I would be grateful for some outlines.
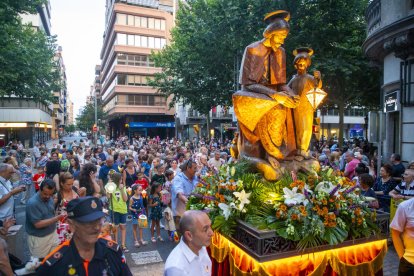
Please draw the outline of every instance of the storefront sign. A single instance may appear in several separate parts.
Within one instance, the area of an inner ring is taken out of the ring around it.
[[[0,128],[18,128],[27,127],[27,123],[0,123]]]
[[[175,123],[173,122],[130,122],[129,125],[130,128],[175,128]]]
[[[388,94],[384,96],[384,111],[385,113],[399,111],[399,91],[395,91],[393,92]]]

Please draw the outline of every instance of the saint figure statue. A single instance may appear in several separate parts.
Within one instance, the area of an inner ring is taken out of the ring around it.
[[[311,57],[314,53],[311,48],[303,47],[293,50],[294,60],[294,65],[297,71],[297,72],[287,85],[300,97],[299,105],[293,110],[295,127],[296,139],[297,154],[304,157],[306,159],[310,158],[309,150],[309,146],[312,134],[312,128],[314,116],[314,109],[306,96],[307,92],[315,88],[322,88],[322,83],[320,80],[320,72],[315,70],[313,76],[307,73],[307,69],[311,66]]]
[[[290,15],[288,11],[279,10],[266,15],[264,19],[267,26],[263,34],[264,38],[246,47],[243,58],[240,71],[240,83],[243,89],[233,94],[233,103],[239,126],[239,134],[237,144],[238,157],[252,161],[260,171],[264,172],[264,177],[269,180],[277,180],[280,175],[280,162],[293,157],[296,153],[296,145],[291,108],[295,108],[299,103],[299,98],[295,93],[286,83],[286,59],[285,50],[281,47],[289,32],[289,23]]]

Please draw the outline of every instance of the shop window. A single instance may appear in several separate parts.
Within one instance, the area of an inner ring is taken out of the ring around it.
[[[410,59],[412,60],[408,60],[401,62],[400,70],[401,90],[402,91],[401,102],[404,106],[414,106],[414,59]]]

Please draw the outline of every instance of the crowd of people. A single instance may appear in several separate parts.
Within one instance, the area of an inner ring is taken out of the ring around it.
[[[126,136],[92,147],[82,141],[66,144],[63,140],[49,148],[44,145],[35,144],[32,157],[19,158],[19,143],[13,143],[0,166],[0,219],[6,229],[14,223],[14,198],[22,192],[20,203],[26,205],[26,228],[30,253],[33,257],[44,259],[59,245],[68,246],[73,234],[75,220],[69,218],[74,215],[68,211],[71,203],[82,199],[98,198],[103,210],[108,210],[99,228],[99,233],[103,238],[116,241],[124,253],[129,251],[126,245],[126,236],[133,236],[134,246],[139,247],[152,243],[165,242],[160,231],[168,231],[169,240],[173,240],[177,230],[181,233],[186,233],[189,224],[194,223],[195,214],[184,220],[186,205],[189,196],[198,182],[199,177],[218,170],[222,165],[236,161],[230,155],[231,140],[220,142],[216,140],[196,139],[185,142],[175,138],[162,140],[158,138],[141,137],[130,140]],[[346,177],[356,182],[365,196],[372,197],[371,207],[389,212],[391,198],[399,202],[414,197],[414,162],[409,163],[407,168],[403,165],[399,154],[393,154],[388,163],[382,164],[378,173],[376,152],[371,151],[367,143],[357,141],[341,149],[334,143],[322,142],[315,147],[312,154],[321,164],[342,171]],[[150,240],[145,240],[143,231],[150,232]],[[132,224],[132,233],[127,232],[127,223]],[[207,218],[201,217],[202,223],[208,224]],[[190,240],[195,237],[183,236]]]

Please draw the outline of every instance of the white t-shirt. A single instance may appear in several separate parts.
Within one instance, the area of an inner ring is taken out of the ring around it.
[[[164,272],[164,276],[182,276],[186,275],[193,276],[211,276],[212,263],[205,247],[204,247],[198,252],[198,256],[188,247],[182,239],[181,239],[180,243],[175,247],[168,257],[165,264]]]
[[[214,166],[217,170],[219,170],[221,166],[225,163],[224,159],[221,159],[221,158],[218,160],[214,159],[216,158],[211,158],[208,162],[208,163],[210,166]]]
[[[0,206],[0,220],[4,220],[9,217],[13,216],[14,206],[14,198],[12,195],[6,202],[1,205]],[[10,192],[13,188],[11,182],[7,180],[0,176],[0,198],[1,198]]]
[[[414,265],[414,198],[401,202],[398,207],[395,215],[390,225],[391,228],[398,231],[403,233],[402,238],[405,249],[403,257],[408,261]]]

